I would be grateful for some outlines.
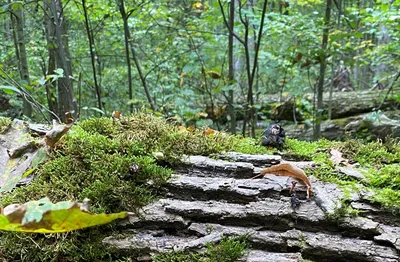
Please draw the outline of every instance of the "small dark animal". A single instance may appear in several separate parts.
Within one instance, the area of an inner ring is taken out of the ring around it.
[[[276,148],[281,151],[282,151],[285,140],[285,132],[283,128],[280,125],[276,124],[272,124],[264,131],[262,140],[261,141],[261,145],[266,146],[270,146]]]

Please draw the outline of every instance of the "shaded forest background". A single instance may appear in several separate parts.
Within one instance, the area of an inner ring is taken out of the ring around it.
[[[396,90],[400,73],[400,16],[399,12],[400,0],[392,1],[317,0],[271,1],[212,0],[134,1],[47,0],[39,1],[0,1],[0,115],[29,119],[42,122],[57,118],[63,121],[66,112],[72,111],[75,118],[86,118],[93,115],[111,115],[115,109],[127,114],[144,108],[185,125],[207,126],[255,136],[258,121],[268,122],[270,115],[265,109],[266,97],[271,94],[294,97],[297,110],[307,112],[307,120],[315,126],[315,132],[318,137],[320,121],[330,117],[322,103],[323,92],[375,90],[390,89]],[[312,103],[302,97],[306,93],[314,93],[314,98]],[[270,109],[278,108],[279,102]]]

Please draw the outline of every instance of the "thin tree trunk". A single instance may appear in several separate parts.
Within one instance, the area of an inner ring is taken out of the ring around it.
[[[95,61],[94,44],[93,34],[92,33],[89,26],[89,22],[85,0],[82,0],[82,5],[84,13],[85,21],[85,25],[89,43],[89,47],[91,59],[91,62],[93,74],[94,83],[97,96],[98,108],[102,111],[101,92],[101,88],[98,83],[97,78]]]
[[[324,20],[324,26],[322,43],[321,48],[324,54],[321,56],[320,69],[319,80],[317,90],[317,104],[316,119],[316,123],[314,133],[314,139],[317,140],[319,139],[321,131],[321,126],[323,106],[323,95],[324,83],[324,79],[326,68],[326,55],[329,32],[330,17],[332,4],[332,0],[327,0],[326,10]]]
[[[235,73],[234,66],[234,38],[233,34],[234,30],[234,23],[235,15],[234,17],[235,9],[235,1],[237,0],[231,0],[229,6],[229,11],[230,9],[229,18],[229,22],[228,24],[230,28],[229,32],[228,61],[229,65],[228,80],[228,84],[232,86],[233,86]],[[230,131],[232,134],[236,134],[236,113],[234,105],[234,93],[232,87],[228,92],[228,110],[230,118]]]
[[[146,95],[146,97],[152,110],[156,112],[156,107],[150,94],[147,84],[146,79],[144,75],[138,58],[132,42],[129,28],[128,24],[128,20],[131,13],[127,14],[125,8],[124,0],[120,0],[119,7],[120,13],[122,17],[124,24],[125,45],[125,49],[127,54],[127,60],[130,62],[127,62],[129,69],[128,73],[129,79],[129,97],[131,101],[133,97],[132,84],[132,79],[129,53],[129,45],[130,45],[132,56],[136,67]],[[133,112],[133,104],[131,104],[131,112]]]
[[[250,108],[248,111],[249,113],[249,118],[251,122],[251,136],[255,138],[256,117],[254,105],[253,90],[254,77],[255,77],[258,61],[258,55],[260,48],[261,41],[264,23],[267,4],[268,2],[269,1],[265,0],[263,6],[261,20],[258,34],[257,35],[257,42],[255,47],[255,51],[252,69],[251,73],[249,76],[249,86],[247,98],[248,104]],[[250,60],[249,63],[250,65]]]
[[[26,85],[31,85],[30,80],[28,63],[27,59],[26,44],[24,33],[24,17],[23,8],[22,4],[18,4],[12,11],[11,18],[12,25],[14,30],[13,35],[14,42],[16,53],[18,66],[20,77],[20,79],[24,81]],[[31,103],[27,100],[25,96],[23,96],[23,114],[28,117],[32,117],[32,107]]]
[[[43,73],[45,80],[48,74],[54,74],[56,67],[56,54],[55,31],[55,27],[50,15],[51,14],[50,7],[50,0],[44,0],[44,13],[45,11],[44,20],[45,36],[46,36],[48,51],[48,58],[47,73],[45,69]],[[45,86],[48,106],[50,111],[55,112],[58,107],[58,103],[56,98],[54,94],[56,91],[56,87],[54,82],[50,81],[46,81]],[[54,117],[51,113],[50,116],[52,118]]]
[[[133,98],[132,76],[132,74],[129,50],[129,32],[128,21],[128,17],[126,13],[124,4],[124,0],[119,1],[119,9],[121,16],[123,20],[124,36],[125,49],[127,66],[128,72],[128,85],[129,97],[129,101],[132,102]],[[130,103],[130,112],[133,113],[133,103]]]
[[[130,41],[132,56],[140,78],[143,87],[148,101],[150,106],[153,111],[156,111],[156,107],[152,98],[149,91],[145,77],[143,74],[141,66],[139,61],[135,50],[133,45],[132,41]],[[128,29],[128,33],[130,36],[129,27]]]

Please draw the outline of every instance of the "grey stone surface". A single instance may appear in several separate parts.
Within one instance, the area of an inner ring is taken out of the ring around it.
[[[282,161],[282,157],[278,155],[258,155],[246,154],[235,152],[228,152],[223,154],[217,155],[218,158],[230,161],[239,162],[243,162],[252,163],[253,165],[260,166],[265,166],[278,164]]]
[[[253,165],[255,159],[269,159],[263,156],[250,157],[246,155],[229,153],[230,158],[246,162],[232,162],[200,156],[186,157],[186,165],[178,170],[166,186],[167,197],[145,207],[137,214],[130,214],[128,219],[119,222],[118,227],[122,235],[112,235],[104,239],[103,244],[123,250],[139,261],[151,261],[152,256],[160,252],[183,251],[189,250],[203,252],[207,243],[217,243],[225,236],[234,236],[247,235],[250,249],[240,261],[301,261],[305,259],[316,261],[400,261],[400,229],[394,216],[368,203],[371,192],[345,193],[335,184],[321,182],[309,176],[313,190],[312,198],[306,199],[306,189],[300,180],[296,188],[296,195],[300,202],[298,207],[292,209],[289,189],[293,178],[273,175],[269,175],[255,179],[250,179],[263,169]],[[344,202],[366,216],[351,217],[343,216],[336,220],[332,219]],[[289,162],[301,168],[311,168],[316,165],[311,162]]]
[[[303,261],[301,254],[302,253],[277,253],[269,252],[258,250],[252,250],[241,260],[239,261],[248,262],[296,262]]]
[[[182,158],[184,166],[177,168],[178,172],[186,174],[190,176],[211,177],[224,177],[245,178],[249,178],[253,176],[254,171],[254,167],[251,163],[239,162],[232,162],[221,160],[216,160],[208,157],[202,156],[187,156]]]
[[[339,166],[335,168],[340,172],[338,173],[354,179],[359,180],[364,180],[366,179],[364,175],[359,171],[356,169],[349,167],[341,167]]]

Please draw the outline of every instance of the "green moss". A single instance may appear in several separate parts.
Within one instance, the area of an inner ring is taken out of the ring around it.
[[[166,162],[173,163],[177,163],[183,155],[207,155],[224,151],[230,151],[233,147],[233,136],[227,134],[222,132],[216,132],[209,135],[205,135],[206,128],[192,130],[188,130],[170,123],[159,117],[141,112],[128,118],[122,119],[121,124],[123,130],[117,137],[122,140],[131,141],[140,141],[144,146],[146,152],[158,152],[162,153]]]
[[[327,153],[324,153],[324,150],[333,147],[338,143],[336,142],[329,141],[325,139],[324,139],[314,142],[300,141],[300,140],[288,138],[287,140],[286,138],[286,143],[287,153],[290,154],[295,155],[300,160],[315,160],[313,159],[321,160],[322,154],[319,153],[323,153],[327,156]]]
[[[367,175],[369,179],[369,182],[370,186],[378,188],[386,188],[396,190],[400,190],[400,164],[390,164],[392,165],[387,165],[378,170],[370,169],[370,171]]]
[[[19,232],[0,232],[2,252],[9,261],[29,261],[33,262],[50,261],[114,261],[113,257],[118,256],[118,250],[107,249],[102,245],[101,241],[104,237],[105,232],[110,230],[112,226],[103,226],[101,227],[85,229],[68,233],[50,234],[30,234]]]
[[[199,262],[197,261],[206,262],[234,262],[243,256],[247,247],[246,241],[246,237],[224,237],[219,244],[215,244],[207,243],[206,246],[207,250],[203,253],[187,252],[179,252],[163,253],[156,256],[153,259],[154,262]]]
[[[1,204],[6,205],[12,202],[23,202],[48,196],[52,201],[73,200],[82,200],[86,197],[91,199],[94,211],[113,212],[125,210],[132,211],[132,207],[140,207],[150,202],[154,197],[153,191],[167,181],[172,171],[157,165],[154,158],[146,155],[142,145],[136,142],[129,142],[118,139],[110,139],[98,133],[91,134],[83,130],[80,126],[76,126],[71,131],[57,150],[53,159],[42,166],[38,172],[38,178],[28,186],[17,188],[12,195],[8,195],[2,199]],[[132,166],[138,166],[138,171],[131,170]],[[151,187],[147,184],[151,180]]]
[[[113,119],[104,117],[99,117],[101,118],[94,118],[83,120],[79,125],[82,129],[91,134],[97,133],[108,137],[112,137],[116,135],[120,132],[121,128],[120,122],[118,121],[114,121]]]
[[[232,140],[232,150],[238,152],[248,154],[267,154],[277,150],[269,150],[265,147],[260,145],[260,140],[262,139],[255,139],[248,137],[245,138],[241,136],[235,136]]]
[[[92,212],[105,212],[134,211],[155,199],[159,189],[171,175],[172,170],[157,165],[156,160],[140,141],[134,140],[130,141],[121,139],[118,133],[109,125],[113,123],[102,118],[102,121],[88,120],[83,122],[83,127],[79,125],[73,127],[70,131],[59,143],[51,156],[51,160],[39,167],[36,180],[26,186],[17,188],[10,194],[2,195],[0,202],[2,207],[12,203],[22,203],[32,200],[36,200],[46,196],[50,198],[53,202],[65,200],[83,200],[86,196],[91,200]],[[107,228],[103,226],[91,231],[82,231],[65,234],[26,236],[22,237],[20,234],[2,233],[0,239],[3,254],[11,260],[26,256],[31,261],[46,261],[54,259],[53,261],[79,261],[83,260],[92,261],[100,261],[107,260],[109,250],[105,250],[101,243],[102,237]]]
[[[395,190],[386,188],[384,189],[376,190],[374,195],[373,195],[371,199],[372,201],[377,203],[384,208],[390,211],[395,215],[399,215],[400,213],[400,190]]]
[[[376,192],[371,199],[374,202],[378,204],[384,208],[389,210],[395,213],[400,213],[400,164],[389,164],[391,165],[386,165],[379,169],[374,169],[370,168],[366,174],[366,176],[368,179],[368,188]]]
[[[0,117],[0,134],[6,131],[9,127],[12,121],[10,118],[2,117]]]
[[[341,223],[345,217],[355,217],[359,215],[359,211],[355,209],[352,208],[349,203],[347,203],[344,199],[341,203],[339,207],[335,208],[335,209],[334,213],[330,214],[326,214],[327,219],[332,222],[335,223]]]
[[[378,167],[384,165],[382,164],[399,163],[400,161],[400,144],[397,140],[390,139],[384,143],[381,141],[377,141],[366,143],[360,140],[349,140],[341,144],[340,149],[343,153],[345,157],[353,160],[358,162],[364,166],[373,166]]]

